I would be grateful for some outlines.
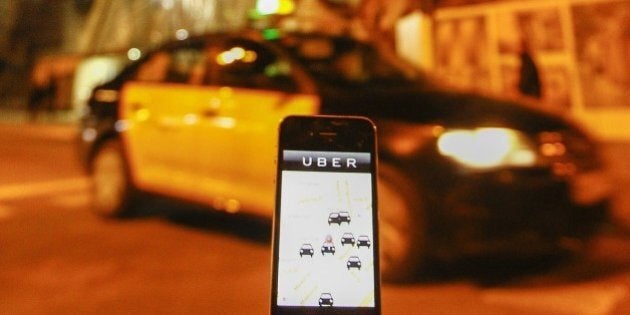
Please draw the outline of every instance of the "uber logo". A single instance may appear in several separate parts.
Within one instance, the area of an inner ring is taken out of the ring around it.
[[[317,171],[340,172],[369,172],[371,169],[371,158],[369,153],[365,152],[312,151],[292,150],[284,150],[282,158],[282,167],[286,170],[302,170]]]
[[[357,169],[357,161],[355,158],[329,157],[331,158],[323,157],[318,157],[314,158],[310,156],[302,156],[302,166],[309,167],[313,166],[313,162],[315,159],[315,166],[321,168],[326,167],[341,168],[343,167],[348,168],[352,168]]]

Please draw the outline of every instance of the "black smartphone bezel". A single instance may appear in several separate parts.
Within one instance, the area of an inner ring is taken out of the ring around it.
[[[377,160],[376,128],[373,122],[364,117],[348,116],[288,116],[280,123],[278,147],[276,181],[276,202],[272,230],[272,243],[271,314],[380,314],[381,310],[380,292],[379,251],[379,243],[377,239],[374,243],[374,303],[374,307],[319,307],[281,306],[277,305],[278,256],[280,219],[280,210],[282,178],[282,156],[284,150],[325,151],[350,152],[368,152],[371,158],[370,171],[372,180],[373,216],[373,235],[378,236],[377,181]]]

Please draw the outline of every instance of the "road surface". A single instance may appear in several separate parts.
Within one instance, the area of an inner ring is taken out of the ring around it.
[[[96,314],[137,313],[268,314],[270,271],[269,222],[239,216],[197,212],[192,209],[162,201],[148,202],[145,215],[127,220],[103,220],[90,212],[89,181],[81,169],[73,147],[74,129],[66,125],[0,124],[0,314]],[[517,270],[500,270],[502,277],[496,277],[495,269],[467,266],[464,272],[455,271],[402,286],[387,284],[382,289],[383,314],[580,314],[589,315],[630,314],[630,236],[612,228],[599,238],[584,257],[551,265],[534,262]]]

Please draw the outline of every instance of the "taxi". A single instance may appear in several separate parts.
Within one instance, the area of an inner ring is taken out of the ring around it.
[[[122,216],[133,211],[146,196],[159,195],[203,205],[214,210],[271,217],[274,209],[274,184],[278,121],[289,115],[335,114],[368,116],[377,124],[379,151],[379,199],[382,272],[386,280],[407,281],[426,260],[449,261],[461,257],[492,254],[525,255],[553,252],[588,241],[608,217],[610,191],[597,144],[580,126],[563,116],[517,102],[444,89],[425,74],[416,71],[378,43],[362,42],[348,37],[311,34],[285,34],[272,30],[214,34],[171,42],[148,53],[124,69],[116,78],[94,89],[81,128],[81,151],[93,182],[94,210],[105,217]]]

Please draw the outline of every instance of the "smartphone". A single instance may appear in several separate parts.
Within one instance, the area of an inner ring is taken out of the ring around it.
[[[276,188],[276,206],[273,223],[273,244],[271,306],[271,314],[380,314],[380,295],[378,221],[376,185],[377,154],[376,149],[376,129],[370,119],[359,117],[315,116],[289,116],[281,122],[279,130]]]

